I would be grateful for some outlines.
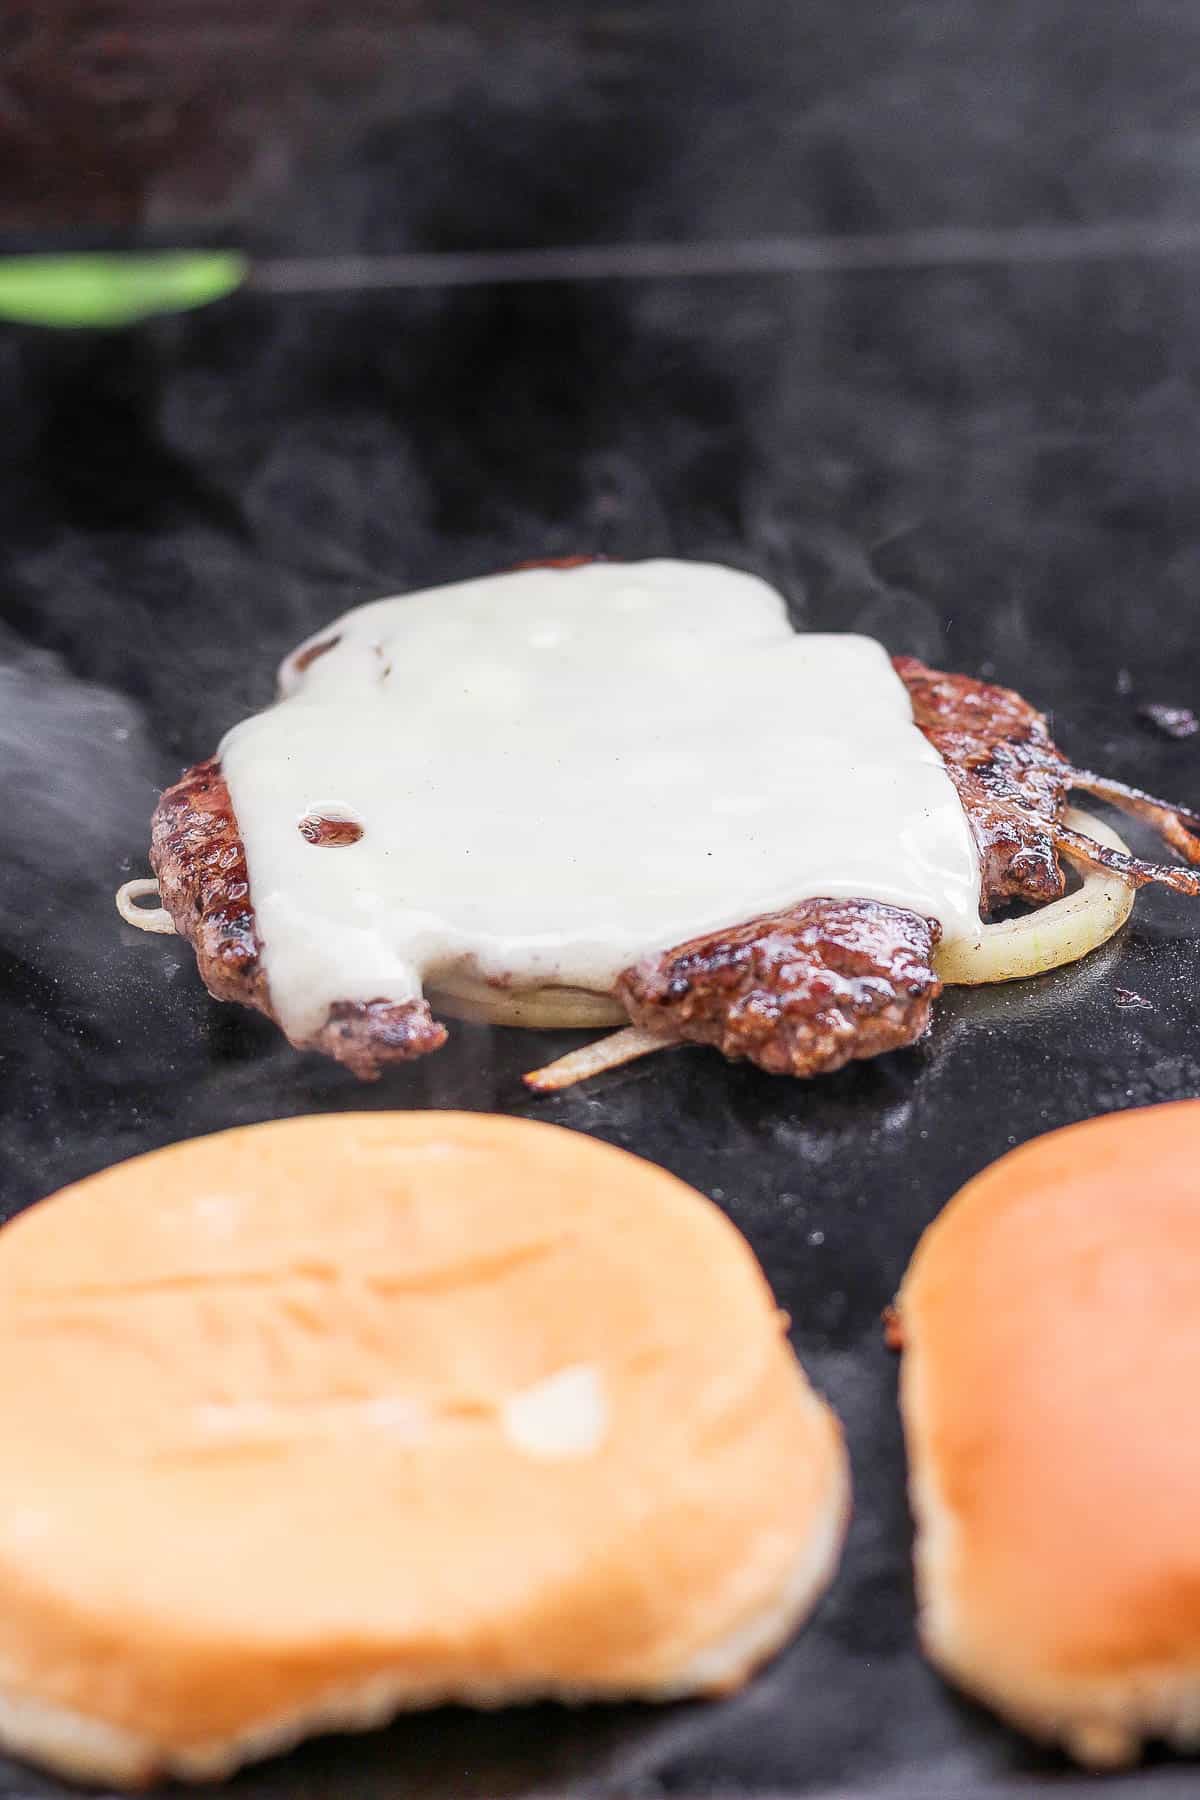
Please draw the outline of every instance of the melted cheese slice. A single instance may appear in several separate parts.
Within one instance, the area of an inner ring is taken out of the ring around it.
[[[516,988],[560,985],[607,992],[621,970],[642,956],[816,895],[875,898],[938,919],[949,938],[978,932],[979,867],[967,820],[939,756],[913,724],[908,696],[881,645],[860,635],[795,634],[780,596],[758,578],[715,565],[660,560],[521,571],[375,602],[348,613],[284,662],[279,704],[233,729],[219,751],[242,837],[272,1000],[285,1029],[298,1039],[320,1028],[333,1002],[417,997],[425,978],[455,971]],[[336,848],[311,843],[299,827],[313,815],[356,821],[362,837]]]

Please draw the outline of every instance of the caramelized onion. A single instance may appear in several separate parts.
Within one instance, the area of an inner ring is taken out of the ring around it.
[[[1018,918],[980,925],[975,937],[946,940],[939,946],[934,959],[935,971],[947,985],[978,985],[1034,976],[1075,961],[1106,942],[1126,922],[1133,905],[1136,890],[1123,875],[1086,862],[1064,843],[1061,852],[1080,867],[1083,879],[1080,889]],[[1069,830],[1125,855],[1127,847],[1114,830],[1088,814],[1070,808],[1063,821]]]

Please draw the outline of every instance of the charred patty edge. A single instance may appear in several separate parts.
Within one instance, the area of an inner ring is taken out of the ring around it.
[[[151,824],[150,862],[158,881],[161,901],[179,934],[193,945],[201,978],[212,997],[253,1007],[279,1023],[271,1002],[250,890],[245,852],[219,759],[211,758],[189,770],[159,800]],[[318,1050],[345,1065],[362,1080],[377,1079],[389,1064],[415,1059],[443,1046],[448,1036],[423,999],[397,1003],[382,997],[367,1002],[335,1002],[321,1028],[310,1037],[292,1041],[297,1048]]]

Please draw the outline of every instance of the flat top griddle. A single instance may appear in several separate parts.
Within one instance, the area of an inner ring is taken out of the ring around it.
[[[1200,1093],[1200,908],[1167,893],[1146,893],[1121,938],[1080,967],[1012,987],[948,993],[922,1046],[812,1083],[773,1079],[697,1049],[663,1054],[550,1101],[531,1101],[518,1076],[580,1038],[457,1025],[444,1052],[364,1088],[329,1063],[291,1052],[266,1022],[205,997],[186,946],[122,927],[111,905],[115,886],[145,869],[147,822],[157,791],[271,694],[274,665],[286,650],[343,608],[389,592],[569,552],[710,557],[752,568],[782,587],[800,627],[864,630],[936,664],[1007,680],[1046,708],[1073,759],[1194,804],[1200,796],[1200,738],[1175,741],[1145,727],[1138,706],[1200,698],[1194,617],[1200,569],[1200,348],[1193,260],[1120,256],[1063,263],[579,281],[232,299],[206,313],[111,334],[0,333],[0,752],[5,782],[0,824],[0,1217],[101,1166],[189,1135],[298,1112],[435,1106],[509,1110],[593,1133],[665,1165],[717,1200],[748,1235],[792,1320],[795,1346],[844,1421],[854,1462],[856,1513],[840,1577],[808,1629],[740,1695],[718,1705],[431,1714],[365,1739],[324,1741],[239,1778],[237,1792],[263,1800],[708,1794],[903,1800],[1090,1793],[1093,1785],[950,1694],[916,1652],[896,1374],[879,1322],[920,1232],[963,1180],[1013,1144],[1090,1114]],[[1194,1793],[1196,1769],[1156,1763],[1102,1787],[1110,1796]],[[1,1800],[61,1794],[56,1781],[0,1763]]]

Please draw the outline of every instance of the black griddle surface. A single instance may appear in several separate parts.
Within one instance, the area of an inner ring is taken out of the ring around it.
[[[1139,706],[1197,704],[1196,596],[1200,582],[1200,344],[1195,259],[1130,257],[996,266],[574,283],[272,299],[249,292],[202,314],[111,335],[0,335],[0,761],[0,1053],[3,1070],[0,1217],[104,1165],[196,1133],[303,1112],[439,1106],[505,1110],[588,1131],[665,1165],[717,1200],[751,1239],[793,1321],[795,1346],[844,1421],[854,1461],[856,1513],[841,1574],[808,1629],[740,1695],[718,1705],[432,1714],[363,1740],[324,1741],[239,1778],[237,1792],[263,1800],[651,1794],[958,1800],[1092,1791],[1092,1785],[943,1688],[916,1651],[896,1373],[879,1321],[921,1230],[965,1179],[1012,1145],[1087,1115],[1200,1093],[1200,910],[1169,893],[1145,893],[1120,940],[1074,970],[993,991],[948,993],[925,1045],[810,1084],[770,1078],[698,1050],[661,1055],[552,1101],[532,1102],[518,1075],[580,1039],[458,1025],[445,1052],[365,1087],[318,1058],[293,1054],[266,1022],[206,998],[185,945],[122,927],[111,894],[145,866],[146,824],[158,790],[271,693],[274,664],[295,642],[350,605],[402,589],[571,552],[718,558],[756,570],[783,588],[800,627],[864,630],[933,662],[1010,682],[1046,708],[1074,759],[1180,799],[1200,800],[1200,744],[1148,732]],[[1157,1764],[1102,1787],[1111,1796],[1195,1793],[1195,1768]],[[0,1800],[57,1795],[55,1781],[0,1763]]]

